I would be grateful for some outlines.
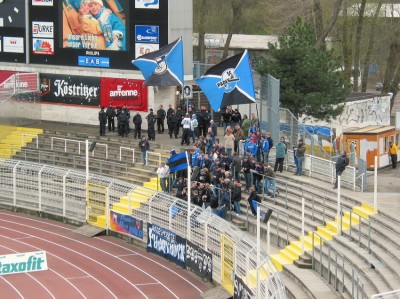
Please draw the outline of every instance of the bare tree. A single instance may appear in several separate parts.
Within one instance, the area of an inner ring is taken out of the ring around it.
[[[362,0],[360,5],[359,8],[359,12],[356,30],[356,37],[354,51],[354,58],[353,65],[354,69],[353,74],[353,91],[356,92],[358,91],[358,79],[360,75],[359,73],[360,63],[360,47],[362,35],[363,26],[364,20],[364,16],[366,4],[366,0]]]
[[[317,39],[315,43],[315,47],[320,47],[325,41],[326,37],[328,36],[335,25],[342,7],[343,1],[344,0],[336,0],[334,3],[332,15],[327,25],[323,30],[321,29],[317,29]],[[322,11],[321,4],[319,3],[313,5],[315,9],[321,9],[321,13],[319,12],[314,12],[316,16],[321,16],[321,19],[322,17]],[[322,19],[317,21],[316,20],[315,26],[322,24],[323,24]],[[314,0],[314,4],[315,2],[320,2],[320,0]]]
[[[383,0],[380,0],[377,6],[372,19],[370,26],[370,31],[368,37],[368,46],[363,65],[364,65],[363,72],[362,71],[361,90],[362,92],[366,92],[367,87],[367,83],[369,71],[369,66],[371,61],[371,57],[372,55],[375,42],[375,38],[376,26],[379,14],[380,11],[382,6]]]

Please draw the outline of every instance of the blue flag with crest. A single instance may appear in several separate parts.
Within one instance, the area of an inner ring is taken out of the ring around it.
[[[156,51],[143,55],[132,61],[133,64],[139,68],[145,79],[144,86],[182,86],[184,81],[183,52],[183,47],[182,38],[179,39],[171,43]]]
[[[234,56],[233,56],[210,68],[203,76],[196,80],[196,81],[205,94],[214,111],[219,111],[220,109],[230,105],[255,103],[255,92],[249,57],[247,50]]]

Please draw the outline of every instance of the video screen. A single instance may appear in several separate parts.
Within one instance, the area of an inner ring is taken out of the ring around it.
[[[62,7],[62,15],[63,19],[62,24],[63,34],[62,47],[65,48],[95,50],[120,51],[127,51],[127,34],[126,20],[129,19],[128,13],[129,11],[128,0],[63,0]]]

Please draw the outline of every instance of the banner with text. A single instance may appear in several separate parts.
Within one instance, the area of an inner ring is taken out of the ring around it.
[[[111,210],[110,213],[110,229],[116,231],[127,234],[131,235],[140,239],[143,239],[143,221],[135,218],[129,215],[122,214]]]
[[[234,289],[234,293],[233,298],[236,299],[250,299],[254,298],[254,295],[250,289],[244,282],[240,277],[235,274]]]
[[[185,268],[185,259],[186,239],[183,238],[168,230],[157,225],[148,223],[148,232],[147,251],[156,253],[161,256],[174,262],[180,266]]]
[[[48,270],[47,262],[46,253],[45,251],[39,251],[35,252],[20,253],[14,254],[0,255],[0,275],[12,274],[39,271]]]
[[[100,95],[101,93],[100,102],[100,106],[108,107],[110,103],[115,107],[121,107],[127,104],[128,110],[139,111],[148,111],[148,100],[147,87],[143,85],[143,80],[124,79],[118,78],[101,78],[100,85]]]
[[[186,246],[186,266],[195,272],[199,276],[211,281],[212,279],[212,254],[204,250],[190,241],[187,241]]]
[[[54,74],[40,74],[40,89],[41,101],[50,103],[65,104],[84,106],[92,106],[99,107],[100,103],[100,77],[71,76]]]

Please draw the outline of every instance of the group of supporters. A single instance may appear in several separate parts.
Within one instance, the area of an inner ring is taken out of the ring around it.
[[[193,146],[188,152],[190,166],[194,169],[191,178],[190,198],[192,203],[205,209],[209,209],[222,217],[226,217],[227,213],[232,207],[237,215],[241,214],[240,205],[242,194],[245,190],[249,194],[247,199],[254,216],[256,212],[252,203],[254,201],[261,202],[260,193],[273,198],[280,194],[276,186],[275,171],[283,172],[283,163],[287,153],[287,146],[283,137],[274,143],[269,133],[264,135],[260,133],[258,122],[255,116],[252,116],[252,120],[248,120],[245,114],[240,122],[225,119],[226,128],[224,136],[219,138],[211,123],[206,131],[206,135],[191,135]],[[156,172],[160,175],[160,184],[163,191],[167,193],[173,193],[179,198],[187,200],[189,196],[188,192],[187,170],[182,170],[175,173],[170,173],[168,165],[163,162]],[[275,146],[275,163],[272,167],[268,162],[270,149]],[[177,153],[172,150],[172,157]]]

